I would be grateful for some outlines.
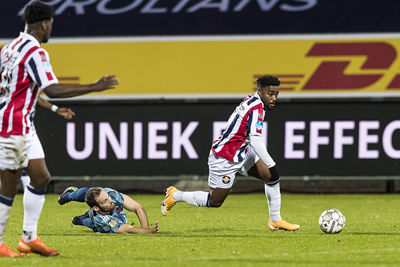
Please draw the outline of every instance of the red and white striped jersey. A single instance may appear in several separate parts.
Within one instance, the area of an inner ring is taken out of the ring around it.
[[[254,93],[247,96],[241,104],[237,107],[228,120],[227,125],[221,136],[213,142],[212,149],[213,153],[218,157],[222,157],[232,162],[241,162],[245,157],[250,140],[250,135],[257,135],[262,136],[263,124],[265,113],[264,105],[258,94]]]
[[[42,90],[52,84],[59,83],[51,67],[48,54],[44,49],[40,47],[40,43],[32,35],[25,33],[20,33],[20,36],[9,43],[1,49],[0,58],[0,68],[1,76],[0,86],[3,96],[0,106],[0,136],[6,137],[12,135],[23,135],[28,134],[31,126],[35,110],[36,103],[39,95]]]

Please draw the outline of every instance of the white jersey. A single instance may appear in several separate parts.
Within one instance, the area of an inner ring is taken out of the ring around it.
[[[0,136],[5,137],[12,135],[25,135],[29,133],[32,126],[33,117],[37,100],[41,91],[49,85],[59,83],[51,67],[48,54],[44,49],[40,47],[40,43],[31,35],[26,33],[20,33],[20,36],[12,41],[1,49],[0,58],[0,65],[1,79],[0,86],[3,96],[0,106]]]

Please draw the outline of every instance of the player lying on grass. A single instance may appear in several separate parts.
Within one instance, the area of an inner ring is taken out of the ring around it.
[[[282,219],[280,215],[281,204],[280,183],[279,176],[276,164],[268,152],[262,136],[263,124],[266,111],[272,109],[275,105],[279,91],[280,82],[276,77],[267,75],[257,79],[257,92],[246,97],[242,103],[238,106],[230,117],[226,127],[223,133],[212,145],[208,160],[209,170],[209,178],[208,183],[211,191],[207,192],[198,191],[194,192],[185,192],[177,190],[175,187],[171,186],[167,189],[166,195],[161,205],[161,211],[163,215],[167,215],[171,208],[178,202],[184,202],[191,205],[201,207],[220,207],[227,196],[232,186],[237,172],[247,176],[250,175],[260,179],[265,183],[265,192],[269,208],[270,219],[267,225],[269,229],[273,231],[281,229],[288,230],[296,230],[301,227],[295,224],[291,224]]]
[[[83,225],[91,229],[95,232],[106,233],[126,233],[149,234],[158,233],[158,222],[155,223],[153,228],[149,228],[148,220],[145,209],[137,202],[128,196],[109,188],[94,187],[90,188],[85,187],[79,189],[75,187],[67,187],[58,199],[58,204],[63,205],[71,201],[86,202],[90,208],[84,215],[78,216],[73,218],[73,224],[78,225]],[[127,216],[124,209],[136,213],[142,227],[134,227],[127,224]]]

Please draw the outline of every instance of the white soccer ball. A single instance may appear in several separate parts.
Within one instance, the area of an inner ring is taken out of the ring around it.
[[[345,217],[339,210],[335,209],[329,209],[324,211],[321,215],[319,219],[319,225],[321,230],[325,233],[331,234],[335,234],[341,232],[345,226],[346,221]]]

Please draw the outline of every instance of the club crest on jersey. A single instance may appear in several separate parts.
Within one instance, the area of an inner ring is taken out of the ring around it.
[[[112,229],[113,228],[117,225],[117,221],[113,220],[112,219],[109,223],[109,225]]]
[[[228,176],[224,176],[222,177],[222,181],[224,184],[228,184],[231,180],[232,179]]]
[[[255,126],[257,130],[261,131],[263,128],[263,122],[261,121],[257,121]]]

